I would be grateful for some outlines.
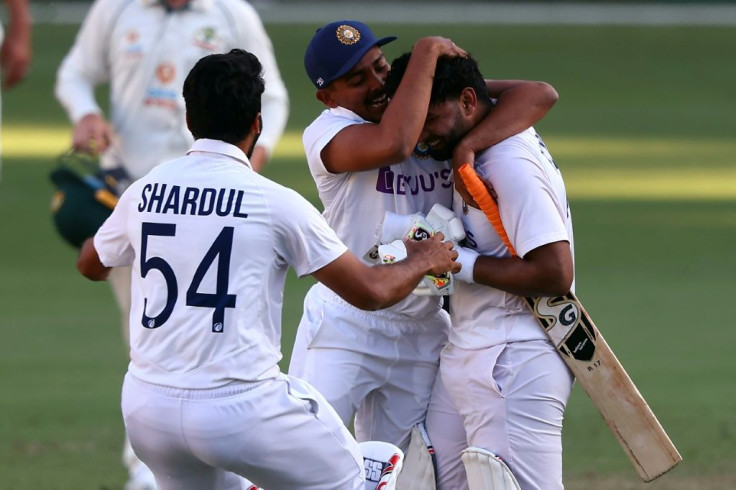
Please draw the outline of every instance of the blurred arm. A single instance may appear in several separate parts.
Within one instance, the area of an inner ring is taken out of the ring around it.
[[[250,160],[254,170],[260,172],[269,160],[275,147],[282,136],[288,119],[289,111],[289,99],[287,90],[280,73],[274,53],[272,43],[256,10],[250,5],[244,2],[239,4],[236,14],[238,21],[239,46],[256,55],[263,66],[263,73],[265,88],[262,98],[262,108],[263,126],[262,131]]]
[[[31,33],[32,27],[28,0],[6,0],[9,17],[8,27],[0,54],[0,64],[3,69],[3,88],[11,88],[25,77],[32,59]]]
[[[111,268],[103,265],[100,260],[94,245],[94,237],[87,239],[83,244],[77,262],[77,268],[80,273],[89,279],[95,281],[99,281],[106,280]]]

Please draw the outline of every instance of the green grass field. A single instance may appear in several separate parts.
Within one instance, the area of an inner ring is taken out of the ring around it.
[[[736,131],[733,52],[736,36],[734,28],[415,26],[374,26],[377,35],[400,34],[400,40],[385,49],[390,60],[404,51],[422,34],[443,34],[474,53],[487,77],[542,79],[554,84],[562,98],[538,128],[566,177],[575,223],[578,294],[682,453],[685,462],[658,481],[644,486],[579,386],[568,405],[564,435],[565,480],[569,489],[736,489],[736,473],[731,460],[736,451],[736,394],[734,387],[736,331],[730,324],[728,304],[736,295]],[[119,393],[126,362],[114,303],[107,285],[88,282],[75,273],[75,253],[54,234],[49,215],[50,184],[47,176],[54,157],[70,143],[70,128],[52,93],[53,76],[77,29],[73,26],[37,25],[35,33],[35,58],[32,73],[23,85],[3,95],[3,180],[0,186],[0,423],[0,488],[11,490],[121,489],[125,476],[120,460],[123,429],[119,408]],[[266,172],[269,177],[295,188],[317,204],[316,193],[301,152],[300,132],[320,109],[302,67],[302,53],[314,26],[268,25],[293,107],[287,133]],[[286,290],[284,317],[284,355],[288,359],[304,292],[312,282],[291,278]]]

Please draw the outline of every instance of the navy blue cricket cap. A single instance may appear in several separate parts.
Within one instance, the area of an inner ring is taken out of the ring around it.
[[[368,51],[375,46],[381,46],[395,40],[396,36],[377,38],[366,24],[353,20],[339,20],[328,24],[318,29],[307,47],[304,60],[306,71],[313,84],[318,88],[322,88],[344,75],[357,64]]]

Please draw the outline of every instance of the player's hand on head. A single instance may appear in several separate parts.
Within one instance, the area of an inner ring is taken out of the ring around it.
[[[439,36],[431,36],[427,37],[421,38],[414,44],[414,49],[427,49],[433,51],[438,57],[443,55],[454,56],[467,56],[467,52],[455,44],[451,39]]]
[[[439,275],[449,272],[458,272],[461,266],[456,261],[458,254],[454,249],[452,242],[444,241],[444,236],[442,232],[438,232],[429,238],[421,241],[411,240],[408,239],[404,241],[408,258],[417,257],[417,260],[426,265],[427,269],[424,274],[431,275]]]
[[[93,154],[98,154],[104,152],[110,145],[113,139],[113,132],[111,127],[107,121],[99,114],[86,114],[76,125],[73,132],[73,146],[75,150]]]

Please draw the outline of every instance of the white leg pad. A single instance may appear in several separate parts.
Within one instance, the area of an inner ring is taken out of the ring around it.
[[[409,447],[407,450],[403,468],[398,481],[398,488],[401,490],[436,490],[436,484],[435,465],[433,456],[434,450],[432,446],[423,424],[419,424],[412,429]]]
[[[519,484],[506,464],[499,458],[489,451],[478,447],[470,447],[462,452],[462,460],[467,474],[469,487],[470,490],[521,490]]]
[[[365,490],[395,490],[397,487],[397,481],[402,469],[404,458],[404,453],[396,446],[387,442],[377,441],[366,441],[359,444],[364,459],[365,477]]]

